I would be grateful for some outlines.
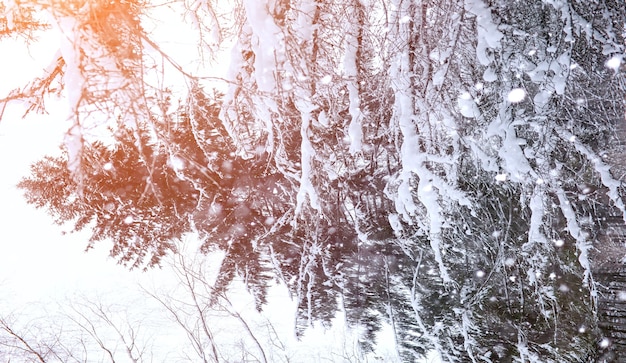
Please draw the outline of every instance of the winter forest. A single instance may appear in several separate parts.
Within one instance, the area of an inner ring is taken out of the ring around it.
[[[30,205],[46,210],[54,221],[90,235],[81,249],[109,243],[111,257],[131,270],[158,269],[166,258],[176,257],[190,234],[199,240],[197,254],[218,254],[215,279],[181,261],[186,288],[204,288],[197,316],[203,322],[205,312],[215,309],[238,316],[229,306],[232,283],[242,282],[260,314],[269,303],[268,288],[285,285],[298,309],[291,326],[298,337],[314,325],[330,327],[338,313],[358,334],[358,362],[375,355],[382,325],[390,326],[399,361],[415,362],[434,351],[442,362],[616,362],[626,360],[626,235],[624,126],[626,3],[618,0],[183,0],[156,2],[128,0],[14,1],[0,1],[0,40],[14,38],[31,44],[44,31],[59,34],[60,47],[47,68],[0,100],[0,111],[9,104],[21,103],[26,113],[45,113],[51,99],[66,99],[68,126],[61,154],[40,159],[18,185]],[[52,348],[45,354],[0,318],[0,357],[7,361],[91,361],[83,355]],[[251,339],[254,356],[226,359],[201,323],[189,329],[198,355],[188,361],[291,361],[270,354],[262,339]],[[183,63],[159,41],[154,24],[167,21],[176,18],[196,42],[195,52]],[[271,333],[246,331],[253,337]]]

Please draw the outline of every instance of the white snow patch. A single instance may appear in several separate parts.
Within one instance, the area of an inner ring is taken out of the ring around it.
[[[477,27],[477,37],[476,54],[480,64],[487,66],[492,62],[493,56],[488,52],[488,48],[495,49],[499,49],[501,46],[500,42],[504,36],[498,29],[498,27],[493,21],[490,8],[481,0],[465,0],[465,9],[476,16],[478,26]]]
[[[410,16],[406,15],[400,19],[399,22],[401,24],[405,24],[411,21],[412,18]]]
[[[577,138],[568,131],[562,128],[557,129],[562,139],[566,139],[574,143],[576,150],[585,156],[585,158],[593,163],[595,171],[599,174],[603,185],[608,188],[608,192],[606,193],[611,199],[622,213],[622,214],[626,222],[626,207],[622,200],[618,189],[621,187],[622,183],[613,177],[610,170],[610,165],[607,164],[591,150],[590,150],[584,145],[577,141]]]
[[[486,68],[483,74],[483,80],[487,82],[493,82],[497,80],[497,75],[494,70],[490,67]]]
[[[311,112],[316,107],[308,100],[299,99],[296,103],[296,105],[301,114],[302,123],[301,126],[301,135],[302,139],[301,146],[301,171],[300,186],[296,198],[296,215],[300,213],[304,204],[306,197],[308,196],[310,204],[314,209],[319,210],[319,208],[317,193],[311,180],[312,166],[312,161],[315,155],[315,151],[309,137],[309,127],[311,119]]]
[[[328,128],[329,124],[328,118],[325,111],[321,111],[318,116],[318,117],[317,121],[323,126]]]
[[[501,160],[497,162],[502,173],[507,173],[509,179],[515,182],[526,182],[528,177],[536,178],[537,176],[529,162],[521,147],[527,143],[525,139],[518,137],[516,126],[519,125],[519,121],[514,120],[510,112],[507,112],[506,102],[502,103],[498,116],[494,118],[487,129],[486,137],[489,138],[496,136],[499,140],[502,146],[493,145],[498,151],[498,155]]]
[[[72,127],[68,130],[64,138],[64,145],[67,151],[68,155],[68,170],[73,173],[77,171],[80,165],[83,143],[82,131],[82,127],[77,123]]]
[[[441,86],[443,83],[445,79],[444,79],[447,72],[447,67],[446,69],[445,67],[440,69],[433,74],[432,79],[433,85],[437,86]]]
[[[552,92],[548,90],[542,90],[538,92],[537,92],[533,98],[534,107],[536,112],[540,113],[543,109],[549,102],[552,95]]]
[[[176,171],[179,171],[184,169],[185,168],[185,164],[184,160],[179,157],[172,155],[171,155],[169,159],[169,163],[170,167]]]
[[[402,230],[402,226],[398,214],[394,213],[390,213],[392,214],[389,214],[388,219],[390,225],[395,233],[399,235]]]
[[[60,52],[65,62],[64,77],[65,90],[70,109],[70,114],[73,116],[76,112],[81,102],[86,82],[83,76],[82,69],[81,51],[80,46],[81,45],[80,36],[78,33],[79,25],[77,20],[71,17],[58,18],[57,25],[62,35],[60,46]]]
[[[282,63],[285,57],[284,48],[284,39],[280,28],[276,25],[272,16],[268,11],[268,8],[265,2],[254,0],[245,0],[244,5],[248,22],[253,32],[252,45],[255,55],[255,76],[259,91],[271,93],[275,90],[276,84],[275,70],[279,69],[278,64]]]
[[[429,221],[430,246],[433,251],[435,260],[439,266],[440,274],[445,284],[446,283],[452,282],[442,257],[442,252],[443,242],[441,237],[441,233],[444,222],[439,202],[437,193],[431,189],[430,190],[425,190],[430,183],[420,180],[418,187],[418,197],[426,209]]]
[[[563,189],[558,189],[556,192],[559,203],[560,209],[566,220],[567,229],[569,233],[576,241],[576,247],[579,251],[579,255],[578,259],[580,264],[584,270],[584,275],[583,282],[588,283],[591,276],[591,264],[589,258],[589,254],[592,247],[591,243],[587,239],[586,233],[584,233],[577,220],[576,213],[573,209]]]
[[[531,213],[529,230],[528,239],[528,244],[541,243],[546,243],[546,238],[541,231],[542,226],[545,213],[543,198],[543,191],[540,185],[536,185],[534,190],[533,195],[530,200],[529,206]]]
[[[363,135],[362,126],[362,120],[363,116],[360,107],[360,98],[358,86],[356,82],[358,77],[357,64],[358,39],[354,35],[350,34],[346,40],[345,52],[343,65],[345,73],[348,78],[347,85],[349,96],[349,112],[351,116],[351,120],[348,127],[348,134],[350,142],[350,146],[349,150],[352,155],[362,150]]]
[[[460,112],[464,117],[473,118],[480,116],[480,111],[477,105],[469,92],[464,92],[457,98],[457,104]]]

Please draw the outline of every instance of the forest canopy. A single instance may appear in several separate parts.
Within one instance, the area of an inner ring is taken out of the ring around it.
[[[157,265],[165,254],[176,254],[175,242],[192,232],[202,239],[201,252],[224,251],[215,290],[225,292],[235,277],[244,280],[260,311],[266,302],[267,287],[275,281],[287,285],[299,306],[296,327],[300,334],[315,321],[327,325],[342,310],[349,324],[362,330],[361,349],[372,350],[382,322],[391,324],[401,357],[409,363],[435,349],[445,362],[589,362],[605,353],[598,343],[608,333],[597,318],[605,295],[597,270],[620,262],[626,252],[614,248],[605,231],[626,221],[623,199],[624,71],[626,3],[619,1],[346,0],[174,1],[161,4],[121,0],[33,1],[0,1],[0,38],[20,37],[34,42],[38,32],[58,32],[60,48],[43,75],[5,96],[3,103],[23,101],[28,112],[45,112],[50,97],[66,98],[72,126],[66,133],[63,156],[42,158],[20,184],[29,203],[49,211],[56,222],[92,231],[87,247],[102,241],[112,241],[111,255],[130,267],[148,268]],[[198,40],[194,66],[181,65],[152,32],[155,18],[174,13]],[[207,72],[223,54],[229,54],[228,71],[216,77]],[[182,82],[166,84],[173,74]]]

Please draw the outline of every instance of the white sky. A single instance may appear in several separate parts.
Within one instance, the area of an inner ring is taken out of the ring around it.
[[[28,175],[30,164],[47,154],[58,154],[67,126],[67,102],[61,99],[50,103],[47,115],[30,114],[26,119],[21,119],[25,108],[19,103],[12,103],[7,106],[0,122],[0,316],[20,316],[26,320],[37,319],[53,310],[70,302],[77,296],[85,296],[98,301],[104,296],[119,303],[132,302],[135,313],[142,310],[142,305],[136,302],[148,303],[137,287],[139,283],[146,286],[161,285],[164,289],[175,280],[170,276],[165,276],[169,271],[155,269],[147,273],[128,271],[108,256],[109,245],[103,242],[87,253],[83,252],[90,234],[88,230],[77,234],[63,233],[72,227],[54,225],[45,210],[37,210],[32,206],[28,205],[16,185],[21,178]],[[11,90],[24,85],[41,71],[52,59],[58,44],[53,35],[28,48],[21,41],[7,40],[0,42],[0,99]]]
[[[100,289],[128,284],[128,272],[108,257],[108,245],[102,243],[88,253],[83,253],[90,231],[78,234],[62,234],[69,226],[64,228],[51,224],[52,219],[42,210],[37,210],[26,204],[21,192],[15,186],[23,176],[28,175],[30,164],[47,154],[57,154],[68,126],[67,118],[68,106],[66,101],[58,100],[49,104],[47,115],[30,114],[25,120],[21,118],[25,107],[18,103],[11,103],[6,108],[0,124],[0,249],[0,296],[8,296],[7,290],[12,291],[13,299],[20,300],[39,299],[72,288],[96,288]],[[1,41],[0,74],[0,99],[16,87],[23,86],[52,62],[59,45],[58,35],[50,33],[42,35],[38,42],[27,47],[21,39],[9,39]],[[166,24],[157,27],[165,51],[174,56],[181,65],[188,66],[190,62],[183,62],[184,58],[197,60],[197,52],[185,57],[181,47],[188,47],[194,36]],[[170,13],[163,18],[174,24]]]
[[[21,192],[15,186],[20,179],[28,174],[30,164],[46,154],[58,154],[65,127],[63,101],[57,101],[49,110],[51,115],[33,115],[22,121],[23,106],[17,103],[9,104],[5,110],[0,126],[0,249],[0,289],[4,290],[0,296],[9,296],[18,301],[39,299],[64,290],[71,286],[98,281],[105,282],[111,279],[111,267],[118,267],[105,259],[106,251],[100,249],[94,253],[84,254],[86,234],[77,235],[69,234],[63,236],[61,227],[51,224],[51,218],[42,210],[37,210],[26,204]],[[22,85],[42,68],[42,58],[44,65],[51,57],[51,51],[37,47],[31,47],[29,56],[24,46],[10,45],[14,52],[12,57],[0,57],[0,69],[15,71],[3,73],[0,88],[0,98],[12,88]],[[101,265],[98,269],[87,267]],[[13,292],[8,295],[6,290]]]
[[[155,281],[162,281],[164,287],[174,282],[171,276],[167,279],[165,270],[153,270],[148,273],[130,272],[108,257],[108,245],[103,243],[87,253],[83,252],[90,234],[88,230],[77,234],[62,233],[70,227],[53,225],[51,217],[43,210],[38,210],[26,203],[21,191],[15,186],[23,176],[28,175],[30,164],[46,154],[58,154],[64,131],[63,111],[43,116],[31,116],[22,121],[23,109],[19,103],[7,108],[0,127],[0,317],[16,316],[23,320],[17,323],[52,324],[53,316],[69,308],[69,303],[77,302],[76,297],[81,296],[97,301],[130,304],[133,318],[154,308],[139,291],[138,284],[153,286]],[[166,339],[168,335],[164,334],[159,338]]]

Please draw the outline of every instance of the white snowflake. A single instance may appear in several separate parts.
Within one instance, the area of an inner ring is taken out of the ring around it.
[[[499,182],[503,182],[507,180],[507,174],[505,173],[501,173],[503,174],[498,174],[495,176],[495,180]]]
[[[621,65],[622,59],[621,61],[621,57],[615,56],[611,58],[605,63],[605,65],[606,67],[611,69],[615,71],[617,71]]]
[[[605,348],[607,348],[610,344],[610,342],[608,338],[604,338],[600,343],[600,347]]]
[[[515,88],[509,92],[507,96],[507,100],[512,103],[517,103],[521,102],[525,99],[526,95],[526,91],[524,89],[520,88]]]

